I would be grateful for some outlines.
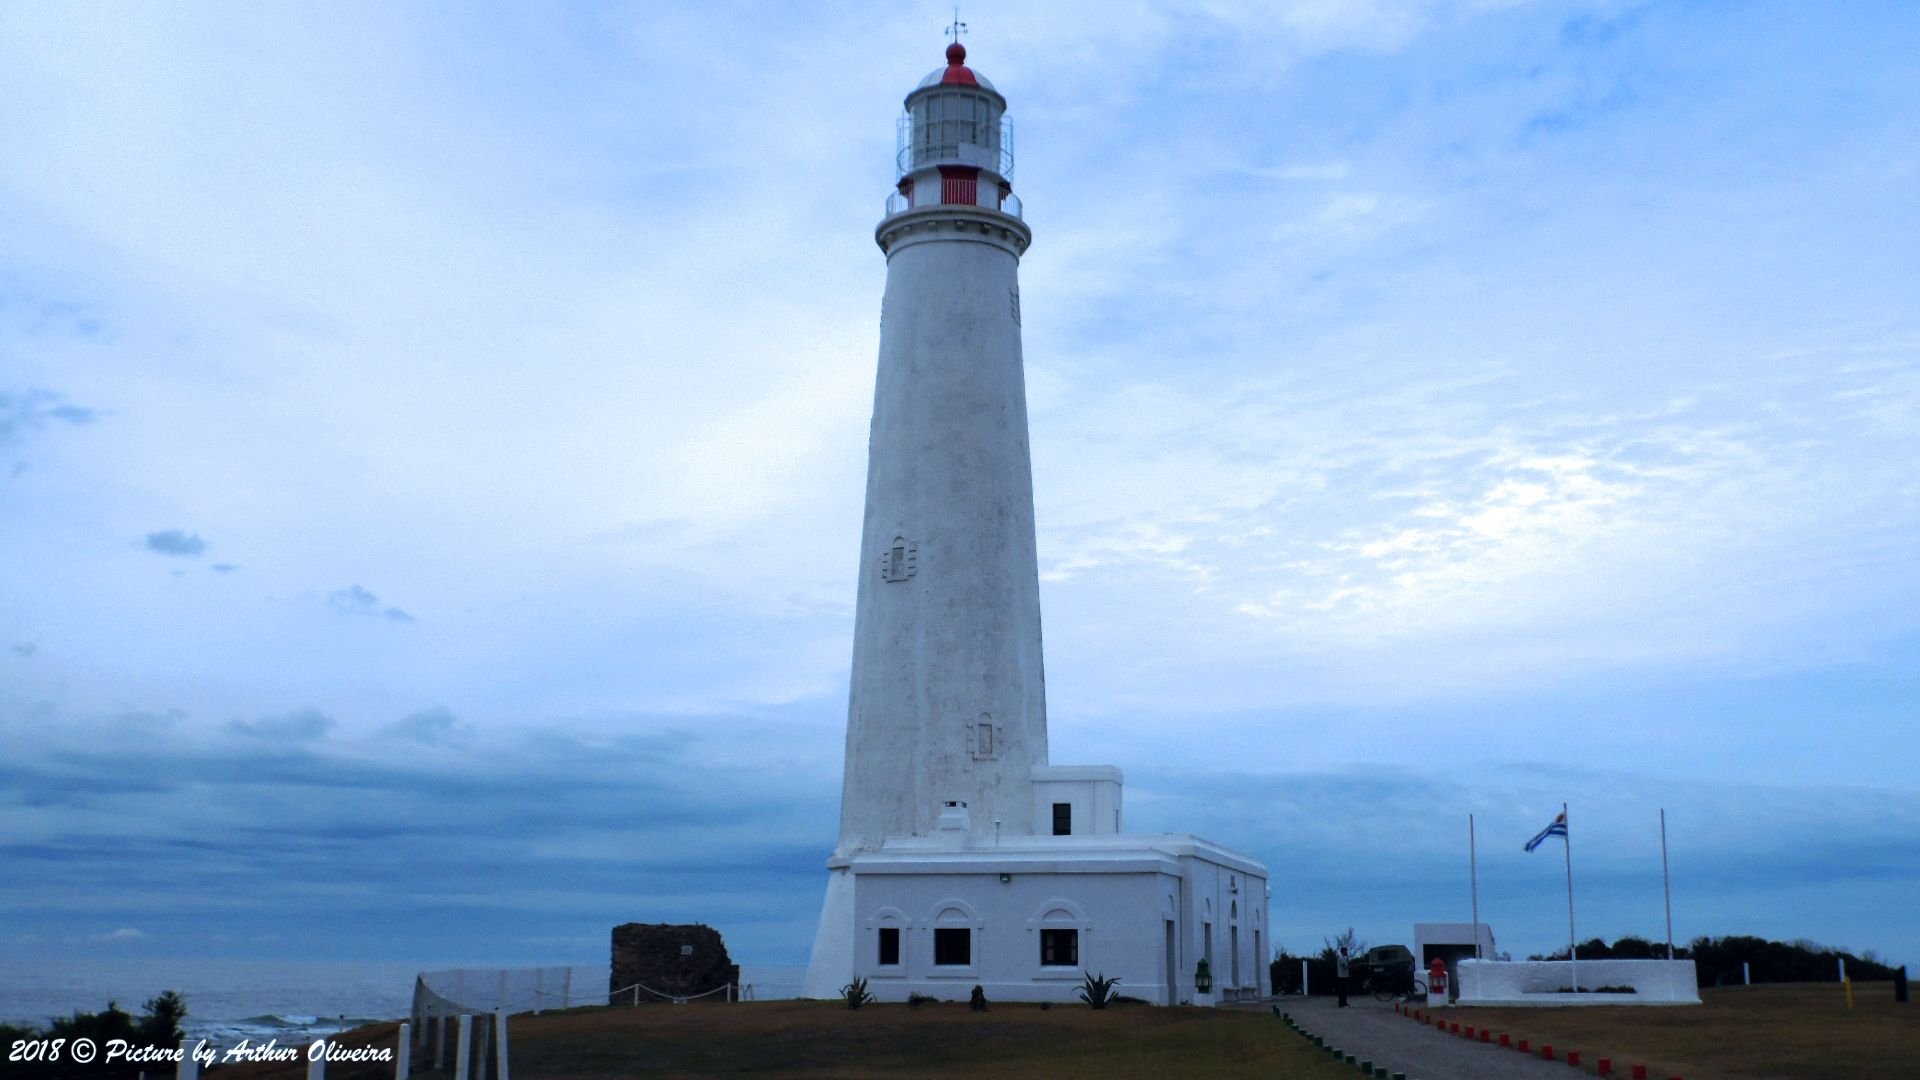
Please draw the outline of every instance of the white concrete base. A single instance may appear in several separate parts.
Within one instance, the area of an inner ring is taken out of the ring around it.
[[[836,867],[829,870],[830,877],[822,912],[801,990],[801,997],[823,999],[839,997],[842,989],[854,978],[855,915],[853,875],[847,867]]]
[[[1563,993],[1560,989],[1575,985],[1575,965],[1567,961],[1509,961],[1461,960],[1457,965],[1459,996],[1455,1004],[1466,1006],[1506,1006],[1549,1007],[1676,1005],[1700,1004],[1695,966],[1692,960],[1609,960],[1578,961],[1578,985],[1584,987],[1631,986],[1634,993]]]

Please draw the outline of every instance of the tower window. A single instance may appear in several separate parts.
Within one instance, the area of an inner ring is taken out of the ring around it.
[[[970,936],[972,931],[967,928],[936,928],[934,932],[934,965],[939,966],[967,966],[971,964]]]
[[[1053,803],[1052,808],[1052,833],[1057,836],[1071,835],[1072,808],[1070,803]]]
[[[976,760],[991,760],[996,758],[1002,741],[989,713],[981,712],[968,731],[971,755]]]
[[[898,966],[900,962],[900,930],[896,927],[883,927],[878,930],[878,965],[883,966]]]
[[[884,581],[901,582],[911,579],[917,571],[917,544],[903,537],[895,537],[891,545],[884,549],[880,557],[880,570]]]
[[[1077,929],[1042,929],[1040,933],[1041,961],[1042,966],[1054,966],[1075,967],[1079,966]]]

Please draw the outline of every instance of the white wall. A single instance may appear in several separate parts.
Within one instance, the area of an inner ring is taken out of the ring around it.
[[[927,836],[945,800],[967,802],[976,835],[1033,832],[1030,769],[1048,762],[1041,631],[1028,432],[1017,296],[1017,265],[1027,231],[999,215],[958,207],[895,215],[880,226],[888,253],[857,584],[839,854],[875,847],[890,837]],[[912,573],[888,573],[895,545]],[[990,746],[978,736],[982,723],[994,731]]]
[[[1210,1004],[1255,995],[1265,980],[1264,951],[1270,944],[1264,871],[1256,863],[1228,864],[1191,852],[1192,838],[1166,838],[1167,848],[1102,836],[1093,841],[1038,839],[1023,848],[952,852],[927,851],[923,857],[945,861],[914,873],[908,857],[884,852],[854,858],[854,970],[880,1001],[904,1001],[910,993],[963,1001],[977,983],[991,999],[1074,1002],[1086,972],[1120,978],[1119,993],[1158,1003]],[[942,923],[971,929],[971,964],[958,968],[934,965],[934,930]],[[1079,930],[1079,964],[1069,967],[1042,966],[1040,931],[1050,926]],[[879,930],[888,925],[901,930],[901,964],[890,968],[878,965]],[[1197,995],[1193,980],[1211,922],[1214,990]],[[1167,983],[1166,922],[1174,922],[1173,986]]]
[[[1635,994],[1560,993],[1560,989],[1574,986],[1574,966],[1567,961],[1461,961],[1456,974],[1460,990],[1459,1005],[1525,1004],[1530,1005],[1662,1005],[1699,1003],[1695,963],[1690,960],[1609,960],[1577,961],[1577,978],[1580,987],[1632,986]]]
[[[1253,996],[1264,980],[1264,961],[1255,951],[1254,933],[1259,931],[1262,952],[1268,944],[1266,884],[1264,876],[1195,856],[1186,856],[1181,859],[1186,887],[1185,926],[1186,955],[1180,973],[1183,995],[1199,1003],[1211,1003]],[[1205,996],[1193,992],[1193,979],[1200,959],[1210,955],[1213,990]],[[1207,937],[1210,929],[1212,940],[1209,951]]]
[[[1113,766],[1035,766],[1032,771],[1034,800],[1033,829],[1036,834],[1052,835],[1052,808],[1055,803],[1070,804],[1072,816],[1072,835],[1108,835],[1121,833],[1122,773]]]
[[[855,970],[879,1001],[904,1001],[912,992],[947,1000],[966,1000],[975,984],[983,986],[989,999],[1073,1002],[1086,972],[1121,978],[1118,992],[1157,1001],[1164,979],[1160,893],[1177,887],[1177,878],[1157,873],[1010,873],[1007,883],[992,871],[983,873],[863,874],[856,876]],[[971,963],[965,967],[934,966],[934,929],[940,925],[963,925],[972,930]],[[1039,931],[1047,926],[1079,930],[1079,963],[1071,967],[1042,967]],[[902,929],[902,964],[892,968],[878,966],[878,930],[885,925]]]

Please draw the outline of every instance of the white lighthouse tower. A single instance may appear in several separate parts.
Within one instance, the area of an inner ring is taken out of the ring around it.
[[[1254,990],[1265,922],[1265,867],[1192,837],[1121,837],[1121,773],[1110,766],[1056,767],[1049,764],[1033,501],[1016,269],[1032,237],[1012,190],[1012,147],[1004,97],[966,63],[966,49],[955,41],[939,67],[907,95],[900,127],[896,187],[874,236],[887,261],[859,572],[840,831],[829,865],[829,884],[803,993],[824,998],[859,976],[881,1000],[903,1000],[911,992],[961,998],[977,983],[1002,1000],[1069,1000],[1084,968],[1122,976],[1134,992],[1170,1002],[1240,996]],[[1181,964],[1215,957],[1215,937],[1232,963],[1218,990],[1180,986]]]
[[[875,847],[889,836],[927,835],[948,803],[969,809],[972,831],[1032,832],[1029,770],[1048,761],[1034,518],[1024,389],[1017,267],[1031,236],[1010,193],[1011,154],[1003,132],[1005,100],[965,65],[965,49],[957,42],[947,49],[948,65],[930,75],[905,100],[897,191],[875,236],[887,260],[860,561],[839,852]]]

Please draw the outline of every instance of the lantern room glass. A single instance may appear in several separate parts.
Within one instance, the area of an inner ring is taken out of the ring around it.
[[[898,175],[932,164],[954,164],[986,168],[1010,179],[1012,164],[1010,129],[1003,106],[993,94],[969,87],[948,86],[914,95],[901,121],[899,134]]]

